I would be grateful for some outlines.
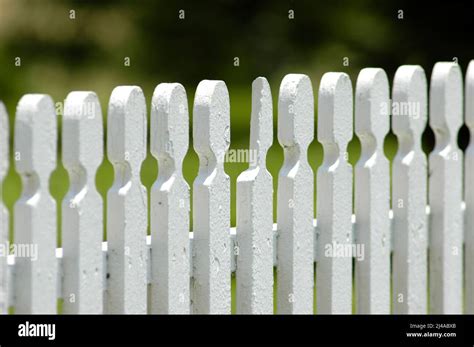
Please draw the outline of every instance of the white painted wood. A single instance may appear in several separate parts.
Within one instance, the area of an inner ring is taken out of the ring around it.
[[[358,313],[376,313],[381,314],[390,313],[390,222],[389,218],[390,186],[389,162],[385,156],[383,146],[385,137],[389,130],[390,125],[389,114],[389,87],[387,77],[383,69],[375,68],[366,68],[361,71],[357,79],[355,107],[355,123],[356,133],[361,143],[361,156],[356,165],[355,174],[355,204],[356,226],[356,243],[364,248],[364,258],[356,260],[356,305]]]
[[[192,302],[194,313],[227,314],[231,312],[231,254],[229,234],[230,224],[230,179],[224,170],[225,153],[228,149],[230,144],[230,110],[228,90],[224,82],[220,81],[203,80],[198,85],[195,96],[193,114],[193,130],[194,148],[199,157],[200,165],[199,172],[193,184],[193,229],[194,233],[193,256]]]
[[[463,227],[461,206],[462,196],[462,165],[463,155],[457,144],[457,133],[462,124],[462,78],[459,66],[455,63],[441,62],[434,66],[431,78],[430,101],[430,125],[435,134],[436,145],[429,157],[429,173],[430,234],[429,245],[430,312],[439,314],[444,313],[462,313],[462,247]]]
[[[15,284],[13,280],[16,276],[15,258],[13,254],[10,254],[7,258],[7,264],[8,300],[9,306],[15,306]],[[56,248],[55,255],[58,269],[57,274],[57,299],[62,299],[65,297],[63,287],[62,280],[64,273],[63,248]],[[151,252],[151,235],[147,235],[146,239],[147,267],[147,276],[146,274],[147,285],[152,285]],[[103,269],[107,269],[108,257],[108,245],[107,241],[103,241],[101,246],[102,254],[101,260]],[[275,222],[273,225],[273,248],[272,250],[273,266],[277,266],[276,252],[277,225]],[[236,234],[236,228],[231,227],[229,232],[231,249],[235,249],[237,245]],[[237,252],[231,252],[231,271],[232,273],[236,272]],[[108,286],[108,282],[105,271],[103,271],[102,281],[104,294],[107,293]],[[189,234],[189,249],[192,249],[193,241],[193,234],[192,230]],[[315,219],[312,224],[315,228],[315,238],[317,231]],[[192,257],[188,258],[192,268]],[[352,220],[353,226],[355,220],[354,215]],[[192,271],[188,274],[192,279]],[[317,258],[314,259],[317,263]]]
[[[49,192],[49,180],[51,173],[56,168],[57,148],[57,121],[53,101],[48,95],[38,94],[27,94],[21,98],[18,105],[15,123],[15,166],[22,179],[23,187],[22,195],[15,205],[14,212],[14,233],[15,243],[31,250],[31,255],[37,250],[37,260],[32,257],[16,257],[16,263],[17,269],[15,278],[16,302],[15,312],[20,314],[29,313],[55,313],[57,308],[56,294],[57,284],[57,264],[55,256],[56,246],[56,203]]]
[[[420,314],[427,313],[427,272],[428,220],[425,210],[427,203],[427,160],[421,145],[421,138],[427,123],[427,83],[424,71],[420,66],[410,65],[404,65],[399,68],[395,74],[392,93],[393,101],[392,127],[399,144],[397,153],[393,162],[392,173],[392,198],[394,245],[392,270],[393,295],[392,300],[394,313],[407,314]]]
[[[342,73],[326,73],[322,78],[320,85],[318,101],[318,140],[322,143],[324,150],[324,160],[317,173],[317,197],[318,201],[317,216],[319,232],[318,247],[319,257],[317,265],[317,313],[333,313],[350,314],[352,310],[352,254],[340,253],[341,249],[352,249],[352,167],[348,162],[347,146],[353,135],[353,102],[352,87],[349,75]]]
[[[68,172],[70,185],[69,190],[62,203],[62,232],[64,275],[63,284],[64,303],[63,308],[63,313],[103,313],[103,284],[102,251],[103,227],[103,206],[102,199],[95,187],[96,172],[103,159],[103,129],[101,108],[96,94],[92,92],[72,92],[66,97],[62,126],[62,152],[63,164]]]
[[[470,131],[470,143],[465,153],[465,166],[464,189],[464,199],[466,206],[464,214],[465,218],[465,263],[465,277],[466,284],[465,297],[465,313],[474,314],[474,60],[471,60],[467,69],[465,85],[465,121]]]
[[[238,249],[236,273],[236,279],[237,283],[236,294],[237,313],[248,314],[273,314],[273,188],[272,177],[266,167],[266,154],[273,142],[273,113],[271,91],[267,79],[260,77],[253,81],[252,88],[252,106],[250,140],[250,150],[255,152],[256,161],[250,164],[248,169],[239,175],[237,182],[237,245]]]
[[[203,81],[197,89],[194,111],[194,144],[200,158],[200,172],[194,183],[194,234],[189,232],[189,188],[182,176],[182,162],[188,148],[188,119],[186,93],[180,84],[162,84],[156,88],[152,106],[152,153],[159,160],[160,172],[152,192],[152,237],[146,237],[147,221],[146,191],[140,182],[140,168],[146,153],[146,105],[139,87],[120,87],[113,91],[109,107],[108,154],[115,171],[115,182],[108,194],[108,242],[102,242],[102,202],[95,188],[95,173],[102,159],[102,127],[99,104],[93,92],[72,92],[66,101],[63,128],[63,158],[70,177],[71,187],[63,202],[63,248],[56,248],[56,206],[49,192],[49,178],[56,165],[56,118],[52,99],[44,95],[27,95],[20,101],[15,126],[15,162],[23,181],[24,192],[15,206],[14,223],[16,245],[38,247],[39,260],[12,256],[0,261],[0,313],[13,304],[17,313],[55,313],[57,298],[65,298],[65,313],[101,313],[104,306],[109,313],[147,313],[147,298],[153,313],[230,313],[230,274],[237,271],[237,313],[273,313],[273,264],[278,266],[278,313],[313,313],[313,261],[317,261],[318,313],[351,313],[351,259],[326,255],[327,246],[349,244],[364,245],[363,261],[356,260],[357,310],[362,313],[388,313],[390,305],[390,249],[393,248],[393,307],[395,313],[425,313],[427,309],[427,245],[429,241],[431,313],[462,313],[462,274],[466,274],[465,311],[474,313],[474,250],[473,141],[467,150],[464,182],[465,218],[463,222],[462,153],[457,146],[457,133],[462,122],[462,79],[458,64],[440,63],[434,67],[430,97],[431,125],[436,134],[436,148],[430,156],[430,207],[426,208],[426,159],[421,149],[421,135],[426,123],[426,80],[421,67],[401,66],[394,79],[393,106],[389,104],[387,79],[382,69],[363,69],[357,82],[356,131],[362,143],[362,155],[356,168],[355,217],[351,215],[350,166],[347,162],[346,148],[352,132],[352,94],[348,75],[329,73],[322,78],[319,99],[319,139],[323,144],[326,158],[318,171],[318,222],[313,219],[313,175],[307,160],[307,148],[313,138],[313,94],[308,76],[288,74],[281,84],[279,106],[279,141],[285,152],[285,161],[279,175],[278,224],[272,224],[272,178],[265,166],[266,153],[272,142],[272,108],[269,84],[263,77],[254,81],[250,150],[258,152],[258,159],[237,180],[237,228],[230,228],[230,181],[224,170],[224,155],[230,144],[229,103],[227,90],[223,81]],[[383,141],[389,129],[389,110],[398,110],[392,121],[400,145],[393,167],[393,212],[389,214],[389,164],[383,153]],[[0,102],[0,185],[8,169],[8,120],[4,106]],[[474,126],[474,63],[470,64],[466,79],[466,122],[472,134]],[[0,202],[0,243],[8,241],[8,214]],[[465,230],[465,269],[462,260],[463,226]]]
[[[312,86],[308,76],[299,74],[290,74],[285,76],[280,86],[278,109],[278,140],[284,151],[284,163],[279,173],[278,183],[277,218],[278,227],[277,252],[277,276],[278,281],[277,296],[278,303],[277,312],[281,314],[313,314],[314,270],[314,230],[313,226],[314,210],[314,175],[307,159],[307,150],[314,137],[314,102]]]
[[[9,214],[3,202],[3,181],[8,171],[9,165],[9,130],[8,115],[4,105],[0,100],[0,244],[5,245],[9,240]],[[0,314],[4,314],[7,313],[9,304],[8,299],[9,292],[8,291],[8,281],[7,272],[8,268],[7,263],[7,256],[5,253],[4,256],[0,256]]]
[[[146,313],[147,295],[146,275],[147,267],[146,237],[147,233],[147,195],[146,188],[141,184],[140,177],[141,165],[146,155],[147,123],[145,99],[142,90],[136,86],[118,86],[113,91],[109,103],[107,127],[108,127],[107,148],[108,157],[114,167],[115,175],[115,180],[107,195],[107,228],[108,252],[108,286],[106,307],[108,313]]]
[[[151,152],[159,163],[159,174],[151,192],[152,277],[152,292],[151,313],[189,314],[190,308],[190,251],[189,247],[190,211],[190,194],[189,187],[183,176],[182,169],[183,160],[187,152],[189,144],[189,119],[186,93],[184,87],[177,83],[162,83],[157,86],[153,95],[151,114]]]

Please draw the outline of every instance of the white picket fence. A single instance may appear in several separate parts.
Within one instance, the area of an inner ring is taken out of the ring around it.
[[[49,178],[57,163],[57,117],[52,99],[48,95],[28,94],[21,99],[16,111],[13,155],[15,167],[23,181],[23,192],[14,209],[14,241],[17,246],[37,245],[37,259],[12,255],[0,258],[0,311],[13,307],[16,313],[56,313],[58,298],[64,299],[63,313],[231,313],[231,272],[236,272],[236,313],[272,314],[276,296],[278,313],[313,313],[316,282],[317,313],[352,313],[353,301],[358,313],[474,313],[474,143],[473,139],[464,157],[457,145],[457,133],[463,122],[463,87],[460,67],[454,63],[437,63],[433,69],[429,97],[429,123],[436,136],[436,146],[428,161],[421,148],[421,137],[428,120],[428,88],[424,70],[418,66],[401,66],[395,74],[390,101],[389,82],[383,69],[363,68],[357,80],[354,100],[350,77],[343,73],[326,73],[319,84],[317,140],[324,145],[324,161],[317,171],[317,221],[314,217],[314,174],[307,160],[308,146],[314,139],[314,99],[310,78],[299,74],[286,75],[281,84],[278,102],[278,140],[284,151],[284,163],[278,176],[277,223],[273,224],[273,182],[266,168],[266,154],[273,141],[273,114],[270,87],[265,77],[253,81],[250,149],[257,153],[257,159],[237,180],[237,227],[230,228],[230,180],[223,167],[230,141],[229,97],[225,82],[205,80],[198,85],[194,101],[193,118],[194,149],[199,154],[200,168],[193,185],[193,224],[190,228],[190,189],[182,175],[182,162],[188,150],[189,121],[186,92],[179,83],[157,85],[151,105],[151,153],[159,161],[159,175],[150,192],[151,236],[147,236],[147,191],[140,181],[140,167],[146,155],[147,109],[143,91],[137,86],[119,86],[111,94],[107,118],[107,156],[114,166],[115,180],[107,195],[107,242],[103,242],[103,202],[95,187],[95,174],[103,159],[103,134],[101,108],[94,92],[71,92],[66,99],[62,124],[62,158],[70,179],[70,188],[62,203],[62,248],[56,249],[56,204],[49,192]],[[0,104],[0,183],[9,168],[9,130],[6,109]],[[465,121],[474,137],[474,60],[469,66],[465,80]],[[355,212],[353,216],[353,170],[347,159],[347,145],[353,137],[353,122],[363,150],[354,171]],[[390,166],[382,147],[391,125],[400,145],[392,167],[392,195],[390,200]],[[8,242],[8,213],[2,204],[0,243]],[[277,269],[277,289],[274,297],[273,268]]]

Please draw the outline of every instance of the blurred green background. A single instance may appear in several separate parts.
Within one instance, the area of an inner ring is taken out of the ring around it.
[[[319,82],[324,72],[339,71],[349,73],[354,86],[360,69],[366,67],[383,67],[392,81],[397,67],[403,64],[418,64],[423,66],[429,78],[434,62],[457,60],[464,72],[474,53],[472,42],[473,3],[450,2],[422,4],[406,1],[255,1],[251,0],[229,1],[66,1],[0,0],[0,98],[8,108],[12,130],[16,104],[24,93],[48,93],[57,102],[62,102],[70,91],[91,90],[97,93],[102,105],[105,126],[108,99],[114,87],[120,85],[137,85],[143,88],[149,108],[154,87],[161,82],[181,82],[187,90],[191,111],[196,85],[203,79],[222,79],[227,83],[231,101],[231,149],[248,149],[252,80],[259,76],[267,77],[272,88],[275,110],[275,142],[266,159],[276,187],[278,174],[283,160],[283,152],[276,139],[276,109],[279,84],[285,73],[303,73],[309,75],[313,84],[316,110]],[[10,211],[21,193],[21,182],[12,165],[3,186],[3,198]],[[58,202],[58,207],[68,188],[67,174],[59,157],[58,167],[51,178],[51,192]],[[113,168],[106,159],[97,174],[97,188],[104,197],[113,180]],[[156,178],[159,166],[149,153],[142,167],[142,182],[149,190]],[[225,163],[232,182],[232,225],[235,225],[235,184],[238,174],[247,168],[248,163]],[[191,147],[184,164],[185,177],[191,186],[197,173],[198,159]],[[310,147],[309,160],[315,172],[322,161],[322,146],[315,140]],[[360,143],[355,137],[349,147],[349,159],[353,164],[359,159]],[[385,148],[388,157],[392,159],[397,149],[396,138],[391,134],[387,137]],[[432,132],[428,129],[424,136],[424,147],[427,152],[434,146]],[[464,149],[469,139],[465,126],[459,138],[460,145]],[[21,66],[16,66],[17,58],[21,58]],[[130,66],[126,66],[125,58],[130,58]],[[237,56],[240,64],[234,65]],[[289,18],[292,10],[295,18]]]

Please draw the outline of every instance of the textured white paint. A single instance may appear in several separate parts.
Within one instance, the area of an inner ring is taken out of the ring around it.
[[[470,143],[465,153],[465,158],[464,199],[466,206],[464,214],[465,218],[465,266],[466,286],[465,297],[466,313],[474,314],[474,60],[470,61],[466,75],[465,88],[465,121],[470,131]]]
[[[230,223],[230,179],[224,170],[224,162],[225,154],[230,144],[230,114],[229,95],[225,83],[221,81],[202,80],[198,85],[195,96],[193,115],[193,130],[194,148],[198,155],[200,164],[199,171],[193,185],[193,229],[194,233],[193,256],[192,302],[194,313],[228,314],[231,310],[231,252],[229,235]]]
[[[434,66],[431,78],[430,103],[430,125],[435,134],[436,145],[429,157],[429,173],[430,234],[429,243],[430,312],[439,314],[444,313],[462,313],[462,245],[463,229],[461,205],[462,197],[462,163],[463,155],[457,144],[457,133],[462,124],[462,80],[461,71],[457,63],[443,62]]]
[[[189,187],[183,176],[182,169],[183,160],[187,152],[189,144],[189,119],[186,93],[184,87],[177,83],[162,83],[156,87],[153,96],[151,112],[151,151],[154,157],[158,159],[159,165],[159,174],[151,192],[152,277],[151,297],[151,313],[170,313],[177,314],[190,313],[190,268],[189,230],[190,196]]]
[[[256,155],[256,163],[250,163],[249,169],[240,174],[237,181],[237,243],[238,249],[236,275],[237,286],[236,293],[237,313],[250,314],[273,314],[273,188],[272,177],[266,167],[266,154],[273,141],[273,117],[272,100],[270,86],[265,78],[259,77],[252,83],[252,106],[250,140],[250,151],[254,151]]]
[[[5,244],[9,239],[9,223],[8,219],[9,217],[8,212],[3,202],[2,186],[9,167],[9,131],[8,116],[4,105],[0,100],[0,243]],[[7,313],[8,305],[8,294],[9,296],[8,287],[7,264],[7,256],[0,256],[0,314]]]
[[[350,247],[352,243],[352,166],[348,163],[347,146],[353,135],[353,102],[352,87],[349,75],[342,73],[326,73],[322,78],[319,89],[318,106],[318,139],[324,147],[324,160],[317,173],[317,197],[318,201],[317,216],[319,233],[318,244],[319,261],[317,265],[317,313],[337,313],[350,314],[352,310],[352,256],[337,255],[337,247]]]
[[[363,260],[356,260],[356,305],[358,313],[377,313],[384,314],[390,312],[390,241],[389,198],[390,184],[389,162],[385,156],[383,146],[385,137],[389,130],[390,125],[389,114],[389,87],[387,77],[384,71],[378,68],[366,68],[361,71],[357,79],[355,107],[355,123],[356,133],[361,143],[361,156],[356,165],[355,174],[355,204],[356,226],[356,243],[364,246],[364,255]]]
[[[27,94],[19,101],[15,123],[15,166],[22,179],[23,187],[22,195],[15,205],[14,212],[15,243],[37,247],[38,259],[34,261],[28,257],[17,257],[16,262],[17,269],[15,280],[16,300],[16,313],[56,313],[57,263],[55,256],[56,246],[56,203],[49,193],[49,180],[51,173],[56,168],[57,148],[57,121],[53,101],[49,96],[40,94]]]
[[[399,113],[392,115],[392,127],[399,143],[397,154],[393,162],[392,173],[392,198],[394,245],[392,270],[393,292],[392,300],[394,313],[427,314],[427,272],[428,220],[425,210],[427,203],[427,160],[421,146],[421,137],[427,123],[427,83],[424,71],[420,66],[406,65],[400,67],[395,74],[392,93],[394,107],[398,107]]]
[[[426,161],[419,142],[426,123],[426,81],[421,67],[402,66],[395,76],[393,98],[402,110],[404,101],[416,109],[413,117],[393,116],[393,129],[400,143],[393,169],[393,214],[389,215],[389,165],[383,154],[383,141],[389,126],[388,82],[382,69],[364,69],[358,79],[356,105],[356,131],[362,142],[362,155],[356,169],[356,219],[351,214],[350,167],[347,163],[346,147],[352,133],[350,81],[346,75],[331,73],[323,77],[319,99],[319,139],[323,144],[326,158],[318,171],[318,221],[313,220],[313,174],[307,162],[307,148],[313,137],[313,99],[310,79],[303,75],[287,75],[281,84],[279,106],[279,140],[286,154],[279,178],[278,225],[272,223],[272,179],[265,167],[266,153],[272,142],[272,117],[270,88],[264,78],[254,81],[250,148],[258,152],[258,161],[238,178],[237,228],[230,228],[230,188],[223,162],[230,140],[228,92],[223,81],[203,81],[197,89],[194,111],[194,144],[200,158],[199,175],[194,183],[194,233],[189,233],[189,189],[182,177],[182,161],[188,147],[188,125],[186,93],[180,84],[162,84],[156,89],[152,105],[152,153],[159,160],[160,173],[152,191],[152,237],[146,237],[146,192],[140,181],[140,168],[146,152],[146,105],[139,87],[119,87],[113,92],[109,106],[108,153],[115,170],[115,182],[108,195],[108,242],[102,242],[102,204],[95,188],[95,174],[102,157],[102,130],[99,104],[93,92],[72,93],[67,99],[63,127],[63,159],[70,176],[71,187],[63,203],[63,248],[56,249],[56,207],[49,193],[49,178],[56,165],[56,119],[52,99],[43,95],[27,95],[20,101],[15,127],[15,164],[23,180],[24,191],[14,210],[15,242],[39,246],[39,261],[10,256],[0,264],[0,312],[14,304],[17,313],[55,313],[57,298],[65,298],[64,312],[102,312],[104,292],[107,313],[146,313],[148,283],[151,312],[176,313],[230,313],[230,272],[237,272],[237,313],[272,313],[272,265],[278,265],[278,313],[311,313],[313,304],[313,260],[318,262],[318,313],[351,313],[350,258],[332,258],[325,255],[325,245],[334,242],[364,244],[364,261],[356,261],[357,308],[360,313],[388,313],[390,301],[389,250],[393,246],[393,309],[399,313],[426,313],[427,229],[429,224],[431,313],[462,313],[462,153],[457,147],[457,132],[462,122],[462,78],[457,64],[439,62],[433,71],[431,97],[431,126],[436,132],[436,147],[430,158],[430,208],[426,208]],[[473,141],[466,152],[465,180],[466,312],[474,313]],[[5,109],[0,102],[0,184],[8,168],[8,123]],[[472,134],[474,126],[474,66],[472,62],[466,76],[466,122]],[[8,214],[0,205],[0,243],[8,239]]]
[[[277,218],[278,222],[277,255],[277,269],[278,283],[277,294],[278,302],[277,313],[282,314],[308,314],[313,313],[314,269],[314,230],[313,226],[314,210],[314,175],[307,159],[307,150],[314,137],[314,102],[312,86],[308,76],[299,74],[290,74],[285,76],[280,86],[278,109],[278,140],[284,151],[284,163],[279,173],[278,183]]]
[[[146,237],[147,233],[147,197],[146,188],[141,184],[140,177],[141,165],[146,155],[147,123],[145,99],[142,90],[135,86],[119,86],[114,89],[110,98],[108,113],[107,153],[109,159],[114,166],[115,180],[107,195],[107,227],[108,251],[108,284],[106,308],[107,313],[146,313],[147,297],[146,273],[147,267]]]
[[[102,115],[99,102],[95,92],[71,92],[66,99],[64,109],[62,139],[62,153],[63,163],[68,172],[70,185],[69,190],[62,203],[62,232],[64,275],[63,286],[64,298],[63,313],[103,313],[103,284],[102,251],[103,225],[103,206],[102,199],[95,187],[95,180],[96,172],[103,159],[103,134]]]
[[[16,264],[14,255],[10,254],[7,258],[7,264],[8,300],[9,306],[15,306],[15,284],[13,279],[16,277]],[[57,272],[57,299],[63,299],[65,296],[63,282],[64,272],[63,248],[56,248],[55,256],[56,258],[58,271]],[[151,237],[149,234],[146,238],[147,268],[146,280],[148,285],[152,285],[151,246]],[[101,246],[102,254],[101,260],[103,269],[107,268],[108,256],[108,245],[107,241],[103,241]],[[272,251],[273,263],[273,267],[277,266],[276,251],[277,224],[273,223],[273,247]],[[231,249],[237,246],[236,233],[236,228],[230,228],[229,232]],[[231,252],[231,271],[233,274],[236,270],[236,264],[237,252]],[[104,294],[107,292],[108,284],[105,271],[104,270],[102,279]],[[193,241],[193,232],[189,232],[189,249],[192,249]],[[354,227],[355,218],[352,215],[352,223]],[[316,227],[317,221],[313,220],[313,226]],[[192,265],[192,259],[190,256],[189,260]],[[189,274],[192,279],[192,271]],[[315,233],[317,232],[315,228]]]

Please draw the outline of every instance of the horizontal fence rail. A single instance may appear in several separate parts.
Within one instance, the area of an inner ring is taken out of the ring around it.
[[[193,146],[199,158],[199,172],[190,188],[183,175],[183,162],[189,147],[189,111],[186,91],[180,83],[162,83],[155,88],[150,109],[150,151],[159,164],[159,174],[149,193],[141,182],[140,171],[147,152],[147,107],[143,92],[138,86],[119,86],[113,90],[108,107],[105,149],[102,111],[95,92],[72,92],[66,97],[62,119],[62,158],[69,177],[69,189],[61,204],[62,248],[57,248],[57,206],[49,191],[49,179],[57,164],[57,116],[52,98],[43,94],[27,94],[19,100],[13,130],[9,128],[7,110],[0,101],[0,184],[13,164],[22,181],[23,191],[13,210],[14,243],[9,243],[9,213],[2,201],[0,205],[0,245],[7,250],[0,258],[0,313],[58,313],[58,299],[62,299],[62,313],[112,313],[231,314],[232,276],[235,272],[236,313],[255,314],[278,314],[312,314],[315,301],[317,313],[377,313],[474,313],[474,60],[469,65],[463,86],[461,67],[453,62],[436,63],[429,84],[421,66],[403,65],[397,70],[391,87],[383,68],[366,68],[360,71],[354,90],[348,74],[329,72],[323,76],[317,94],[317,130],[315,134],[314,91],[308,75],[288,74],[281,82],[278,97],[278,141],[284,152],[284,161],[277,177],[272,177],[266,166],[267,152],[274,142],[272,94],[268,81],[261,76],[253,82],[249,149],[256,155],[237,179],[236,228],[230,225],[231,206],[230,179],[223,166],[230,143],[230,100],[225,82],[205,80],[197,86],[192,113]],[[94,180],[105,154],[114,167],[114,183],[107,193],[106,210]],[[308,146],[317,138],[325,150],[321,166],[314,173],[308,161]],[[384,156],[384,141],[391,128],[398,140],[398,151],[392,163]],[[421,138],[428,124],[435,134],[436,146],[427,157],[422,150]],[[355,135],[361,142],[361,156],[353,169],[348,160],[348,145]],[[457,146],[458,131],[465,122],[472,139],[464,154]],[[314,214],[314,191],[318,202],[316,220]],[[14,133],[13,149],[9,148],[10,133]],[[107,241],[103,241],[104,222],[107,228]],[[278,190],[273,192],[273,181],[278,181]],[[273,204],[278,212],[274,223]]]

